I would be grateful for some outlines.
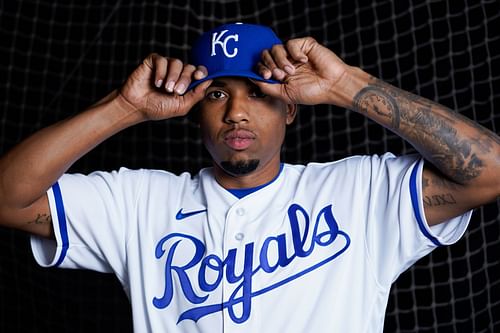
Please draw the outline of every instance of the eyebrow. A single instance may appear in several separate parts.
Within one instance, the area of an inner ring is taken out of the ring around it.
[[[214,80],[211,84],[210,86],[213,87],[224,87],[228,85],[223,81],[218,80]]]
[[[211,87],[217,87],[222,88],[228,86],[228,83],[222,80],[220,80],[214,79],[210,86]],[[249,87],[256,87],[256,85],[250,81],[248,79],[245,84]]]

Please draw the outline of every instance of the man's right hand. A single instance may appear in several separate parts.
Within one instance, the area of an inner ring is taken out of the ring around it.
[[[207,75],[207,70],[183,63],[179,60],[152,54],[145,59],[128,78],[120,91],[112,93],[85,111],[40,130],[24,140],[0,158],[0,225],[22,230],[45,237],[51,237],[52,233],[51,213],[46,192],[68,169],[78,159],[99,144],[118,132],[143,121],[164,119],[187,114],[194,104],[203,98],[204,92],[212,81],[208,80],[187,93],[185,91],[191,81],[203,78]]]
[[[127,80],[119,92],[117,98],[121,99],[124,103],[122,103],[129,111],[140,112],[145,120],[159,120],[186,115],[193,106],[204,97],[204,92],[211,82],[207,80],[186,93],[186,90],[192,80],[198,80],[204,78],[207,74],[207,69],[203,66],[196,67],[190,64],[185,64],[181,60],[173,58],[167,58],[154,53],[146,57],[142,64],[137,67]]]

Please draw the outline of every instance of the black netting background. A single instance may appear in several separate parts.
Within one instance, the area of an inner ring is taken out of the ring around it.
[[[368,72],[402,88],[440,102],[498,133],[500,126],[500,4],[497,0],[485,1],[474,0],[346,1],[227,0],[115,1],[86,2],[74,0],[68,1],[0,1],[0,154],[37,129],[79,112],[117,87],[148,53],[155,52],[186,59],[190,44],[203,31],[223,23],[237,21],[270,25],[283,39],[311,35],[341,56],[347,63],[360,66]],[[392,289],[386,316],[386,332],[500,332],[500,204],[499,200],[475,211],[468,233],[455,245],[437,250],[402,275]],[[31,256],[27,235],[0,228],[0,332],[131,332],[131,315],[128,302],[117,280],[111,276],[92,272],[43,269],[38,267]],[[158,168],[178,172],[186,170],[193,172],[209,164],[195,126],[185,118],[142,124],[122,132],[102,144],[72,167],[71,171],[86,173],[96,169],[109,170],[124,166],[131,168]],[[397,154],[412,152],[412,148],[396,136],[357,114],[333,106],[302,107],[296,123],[289,131],[283,155],[286,162],[328,161],[354,154],[377,154],[389,150]]]

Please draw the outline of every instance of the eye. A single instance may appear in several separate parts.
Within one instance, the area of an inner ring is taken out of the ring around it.
[[[208,97],[210,99],[215,100],[219,100],[226,97],[227,96],[223,91],[217,90],[215,90],[210,92],[205,96]]]

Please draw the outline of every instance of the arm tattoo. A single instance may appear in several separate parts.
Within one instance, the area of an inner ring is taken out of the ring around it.
[[[381,94],[380,89],[370,85],[363,88],[356,96],[354,100],[354,108],[364,113],[368,113],[371,108],[379,116],[391,119],[392,128],[397,129],[400,127],[400,111],[395,98],[387,94]],[[379,106],[380,103],[382,107]]]
[[[436,189],[438,189],[441,191],[452,191],[450,192],[445,192],[436,194],[426,195],[423,196],[423,202],[424,206],[428,207],[432,207],[448,205],[453,205],[457,203],[457,202],[453,194],[452,195],[453,191],[457,190],[458,185],[450,181],[443,177],[427,177],[423,176],[422,181],[423,187],[424,189],[432,185],[434,185]]]
[[[426,99],[397,88],[377,79],[372,78],[369,84],[358,92],[354,98],[353,103],[354,110],[370,115],[370,114],[387,127],[400,135],[414,145],[419,152],[436,166],[439,170],[456,183],[465,184],[479,176],[485,167],[484,162],[480,155],[485,155],[489,153],[494,145],[499,143],[499,137],[467,118],[445,107]],[[475,129],[476,137],[472,137],[461,134],[457,128],[466,125]]]
[[[423,197],[423,201],[424,205],[428,207],[441,206],[448,205],[452,205],[457,203],[454,197],[451,193],[441,193],[443,194],[438,194],[434,195],[426,196]]]
[[[33,224],[37,225],[46,224],[50,224],[52,223],[52,219],[50,214],[37,214],[36,218],[33,220],[27,222],[27,224]]]

